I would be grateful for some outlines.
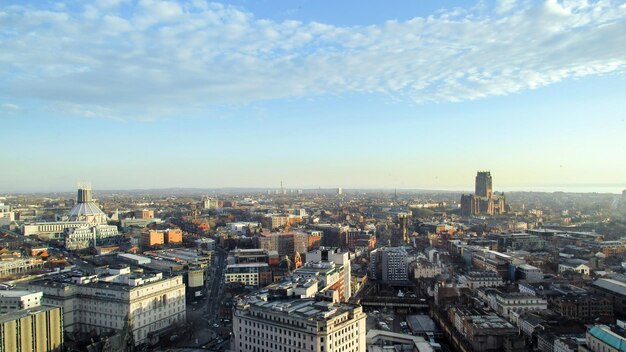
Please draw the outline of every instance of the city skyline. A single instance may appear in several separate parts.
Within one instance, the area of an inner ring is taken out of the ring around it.
[[[0,4],[0,41],[5,49],[1,57],[0,112],[5,150],[0,157],[5,172],[0,173],[0,192],[71,191],[77,180],[90,180],[97,189],[220,188],[277,188],[281,180],[290,188],[337,188],[471,190],[476,170],[490,170],[495,177],[494,190],[575,190],[617,193],[626,187],[626,163],[620,162],[626,149],[625,99],[626,6],[621,2],[529,1],[397,1],[392,4],[330,1],[209,3],[202,1],[163,2],[102,0],[91,3],[73,2],[53,3],[10,1]]]

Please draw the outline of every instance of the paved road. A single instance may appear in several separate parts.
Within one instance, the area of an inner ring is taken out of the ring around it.
[[[228,253],[220,247],[216,247],[215,254],[215,258],[217,259],[217,263],[209,284],[207,305],[206,310],[206,316],[211,324],[216,322],[218,320],[220,304],[223,296],[224,280],[223,270],[225,265],[225,261]]]

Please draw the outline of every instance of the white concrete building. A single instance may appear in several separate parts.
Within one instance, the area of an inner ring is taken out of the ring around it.
[[[10,225],[14,220],[15,222],[15,213],[12,211],[10,206],[3,204],[5,203],[0,203],[0,226],[6,226]]]
[[[35,292],[23,290],[2,290],[0,293],[0,314],[4,314],[24,309],[28,309],[40,306],[42,297],[43,296],[42,292]]]
[[[350,253],[334,247],[321,247],[320,249],[314,250],[307,253],[305,266],[294,271],[294,275],[299,275],[308,278],[314,278],[320,281],[321,286],[319,290],[323,291],[333,289],[337,290],[342,301],[348,301],[352,295],[351,278],[351,268]]]
[[[185,301],[185,287],[182,276],[164,277],[162,273],[148,275],[131,272],[129,267],[110,268],[108,274],[102,275],[68,277],[61,275],[48,279],[32,282],[29,287],[43,292],[43,303],[63,307],[65,330],[69,332],[81,331],[86,332],[94,330],[99,334],[113,330],[121,331],[127,319],[131,326],[136,344],[157,342],[160,333],[167,332],[175,323],[184,323],[186,318]]]
[[[65,248],[69,250],[85,249],[91,247],[112,245],[116,244],[121,240],[122,236],[119,234],[117,226],[109,225],[82,225],[79,227],[73,227],[65,229],[64,238],[65,236]]]
[[[271,283],[271,272],[267,263],[247,263],[243,264],[230,264],[226,266],[225,273],[225,283],[240,283],[245,286],[252,286],[257,287]]]
[[[543,310],[547,309],[547,300],[543,298],[529,294],[516,292],[512,293],[505,293],[498,291],[496,291],[491,295],[489,303],[492,309],[493,309],[513,323],[517,325],[517,318],[520,313],[531,310]]]
[[[482,287],[497,287],[503,285],[503,280],[501,276],[496,272],[484,270],[475,270],[459,276],[459,283],[465,284],[472,290]]]
[[[238,303],[233,314],[233,336],[230,350],[238,352],[247,352],[251,351],[264,352],[360,352],[366,351],[366,315],[358,305],[301,299],[281,301],[266,301],[254,296]]]

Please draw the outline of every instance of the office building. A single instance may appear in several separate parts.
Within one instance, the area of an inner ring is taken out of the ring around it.
[[[40,306],[43,293],[39,292],[35,292],[22,290],[0,290],[0,314],[4,314],[24,309],[29,309]]]
[[[69,332],[93,332],[100,334],[112,331],[121,331],[127,322],[131,326],[135,344],[152,344],[158,342],[159,336],[172,331],[179,324],[183,324],[186,318],[185,301],[185,287],[182,276],[165,277],[162,273],[144,274],[139,271],[132,272],[130,267],[110,267],[107,272],[99,275],[77,276],[58,275],[53,277],[32,282],[28,288],[43,292],[43,303],[62,307],[65,330]]]
[[[408,272],[408,252],[402,247],[383,247],[370,252],[370,264],[369,271],[371,279],[380,281],[383,283],[404,283],[409,279]]]
[[[334,284],[327,280],[325,282],[325,286],[331,289],[338,290],[341,301],[346,301],[352,296],[351,279],[351,268],[350,253],[337,248],[329,247],[321,247],[320,249],[314,250],[307,253],[306,258],[307,263],[311,263],[313,267],[317,264],[326,263],[333,263],[336,271],[338,273],[337,280]]]
[[[15,213],[12,211],[10,206],[3,204],[5,203],[0,203],[0,226],[9,226],[14,220],[15,222]]]
[[[262,233],[256,236],[257,248],[266,250],[271,252],[273,251],[277,252],[280,257],[288,256],[292,259],[296,252],[302,254],[308,252],[308,234],[301,232],[296,232],[292,233]]]
[[[4,314],[0,316],[0,351],[21,352],[58,352],[63,350],[64,322],[62,308],[49,306],[37,306],[27,309],[23,309]]]
[[[517,279],[522,280],[529,282],[539,282],[543,280],[544,276],[543,272],[538,268],[534,266],[527,264],[522,264],[517,267]]]
[[[141,234],[141,246],[144,248],[149,248],[161,246],[165,245],[165,233],[162,231],[155,231],[151,230]]]
[[[247,298],[236,305],[233,315],[233,334],[231,346],[231,351],[242,352],[256,351],[261,352],[362,352],[366,350],[366,315],[358,305],[320,301],[312,299],[301,299],[268,301],[256,296]]]
[[[230,264],[226,266],[225,273],[225,283],[239,283],[247,287],[260,288],[272,283],[272,273],[267,263],[246,263],[244,264]]]
[[[66,249],[71,250],[76,250],[88,248],[93,248],[103,246],[110,246],[119,244],[123,236],[118,231],[117,226],[102,224],[94,225],[84,224],[74,227],[69,227],[64,230],[64,244]]]
[[[173,245],[182,244],[183,240],[182,230],[180,229],[166,229],[164,233],[164,240],[165,244]]]

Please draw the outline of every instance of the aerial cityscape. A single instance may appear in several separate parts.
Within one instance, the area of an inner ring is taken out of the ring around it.
[[[0,236],[0,352],[565,352],[626,352],[626,3],[622,0],[432,0],[346,1],[67,0],[8,0],[0,3]]]

